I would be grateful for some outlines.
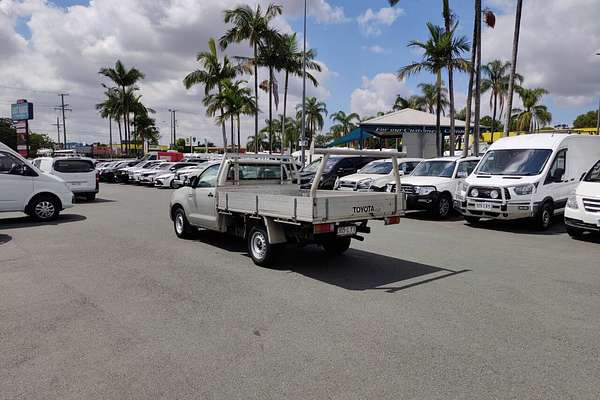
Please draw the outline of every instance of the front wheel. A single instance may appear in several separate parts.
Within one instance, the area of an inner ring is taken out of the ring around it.
[[[58,217],[60,210],[59,204],[57,200],[49,196],[39,196],[30,203],[29,209],[29,213],[32,218],[37,221],[49,221],[54,220]]]
[[[540,230],[547,230],[552,223],[553,213],[554,212],[552,204],[549,202],[545,202],[541,207],[537,214],[536,218],[536,222],[537,226]]]
[[[248,237],[248,251],[254,263],[260,266],[268,266],[272,264],[277,255],[277,251],[280,246],[271,244],[268,239],[268,235],[265,228],[260,226],[256,226],[252,228]]]
[[[452,200],[448,194],[444,194],[439,197],[437,201],[434,205],[433,211],[435,216],[440,219],[447,219],[450,214],[452,210]]]
[[[341,255],[349,249],[351,242],[351,237],[342,237],[328,240],[322,243],[323,247],[327,254],[334,255]]]
[[[194,229],[189,223],[182,208],[177,208],[174,214],[174,229],[177,237],[185,239],[191,237],[194,231]]]

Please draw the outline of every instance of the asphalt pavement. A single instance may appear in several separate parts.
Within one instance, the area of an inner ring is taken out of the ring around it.
[[[412,214],[395,227],[376,223],[364,242],[355,241],[344,257],[329,258],[317,247],[289,248],[277,269],[255,267],[239,240],[204,231],[194,240],[177,240],[167,213],[170,190],[103,184],[97,202],[76,204],[53,223],[37,224],[17,214],[0,215],[0,399],[488,399],[600,399],[600,240],[571,240],[560,222],[546,232],[534,232],[524,223],[485,223],[473,228],[457,218],[439,223],[420,213]]]

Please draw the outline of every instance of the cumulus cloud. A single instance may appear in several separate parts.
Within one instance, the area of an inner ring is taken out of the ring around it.
[[[361,87],[354,90],[351,95],[351,111],[357,113],[362,116],[373,115],[380,111],[387,111],[391,109],[395,101],[397,95],[406,96],[411,94],[410,90],[406,87],[404,81],[399,81],[394,73],[381,73],[376,75],[371,79],[365,76],[362,77],[362,83]]]
[[[596,0],[530,0],[524,2],[522,15],[518,62],[518,70],[525,78],[525,85],[529,87],[543,87],[548,89],[556,104],[564,106],[582,106],[591,102],[600,92],[600,56],[596,56],[600,41],[600,8]],[[496,29],[486,29],[483,34],[482,57],[485,62],[496,58],[510,60],[514,25],[514,1],[494,0],[495,5],[499,7],[501,13],[497,16]]]
[[[178,109],[178,134],[205,137],[216,143],[220,143],[221,134],[213,119],[206,116],[201,103],[203,89],[185,90],[181,82],[185,75],[198,67],[195,57],[198,52],[205,50],[208,37],[219,37],[225,29],[222,19],[222,10],[239,5],[239,0],[221,0],[217,2],[190,0],[169,1],[123,0],[93,1],[89,4],[60,8],[45,0],[0,0],[0,117],[10,114],[10,102],[24,97],[35,103],[35,118],[30,125],[34,131],[55,134],[56,112],[53,107],[59,102],[57,92],[69,92],[68,102],[73,111],[67,115],[68,140],[107,142],[107,122],[99,118],[94,106],[104,98],[101,83],[110,83],[97,73],[101,67],[113,65],[120,58],[128,68],[134,66],[144,72],[147,77],[139,84],[144,103],[157,111],[155,118],[163,136],[162,143],[169,142],[169,108]],[[345,17],[342,9],[321,0],[312,17],[321,22],[336,22]],[[327,80],[336,75],[322,63],[323,72],[317,74],[321,85],[315,89],[308,85],[308,92],[325,100],[329,95]],[[283,2],[285,16],[276,19],[275,25],[285,32],[292,31],[286,17],[298,15],[297,2],[287,0]],[[288,110],[292,110],[302,93],[299,78],[290,78],[290,88]],[[250,55],[251,49],[245,43],[227,48],[228,55]],[[242,135],[253,134],[253,117],[244,119]],[[267,110],[267,95],[263,92],[259,93],[261,110]],[[25,36],[17,31],[17,25],[26,23],[29,32]],[[266,71],[259,71],[260,79],[266,79]],[[278,76],[280,86],[283,91],[283,76]],[[254,77],[244,76],[251,83]]]
[[[370,46],[363,46],[362,49],[374,54],[389,54],[390,52],[390,50],[378,45],[374,45]]]
[[[375,11],[369,8],[356,18],[360,28],[363,33],[368,36],[377,36],[382,34],[382,27],[388,27],[392,25],[399,16],[404,15],[403,8],[385,7]]]

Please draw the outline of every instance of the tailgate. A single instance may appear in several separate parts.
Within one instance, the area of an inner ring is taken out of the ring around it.
[[[371,219],[376,219],[391,216],[400,215],[404,209],[404,196],[399,196],[393,193],[369,192],[364,193],[350,192],[330,192],[330,193],[319,191],[315,200],[314,217],[315,221],[345,221]]]

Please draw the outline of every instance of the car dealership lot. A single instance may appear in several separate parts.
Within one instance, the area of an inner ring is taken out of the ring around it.
[[[524,223],[485,223],[473,228],[458,219],[438,222],[420,214],[412,214],[398,225],[384,228],[377,223],[364,242],[353,241],[351,250],[340,258],[329,258],[318,248],[290,249],[277,270],[255,267],[242,242],[204,231],[197,240],[177,240],[167,213],[171,190],[103,184],[97,203],[79,203],[54,222],[39,225],[17,215],[0,216],[0,398],[47,399],[198,398],[221,399],[316,398],[416,398],[423,399],[480,398],[595,398],[599,397],[600,317],[600,241],[572,241],[561,222],[545,232],[535,232]]]

